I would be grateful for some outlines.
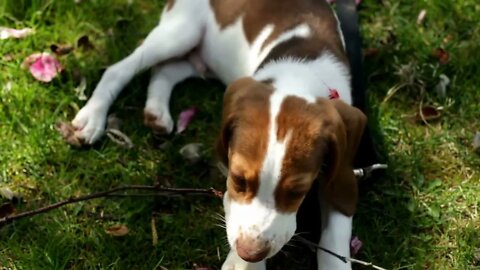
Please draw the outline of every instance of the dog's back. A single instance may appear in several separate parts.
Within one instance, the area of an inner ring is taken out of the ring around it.
[[[340,61],[347,63],[343,47],[343,42],[336,18],[329,5],[323,0],[294,1],[288,0],[210,0],[211,7],[201,48],[202,57],[210,69],[227,84],[240,77],[253,75],[256,70],[267,62],[288,57],[305,60],[317,59],[326,50]]]

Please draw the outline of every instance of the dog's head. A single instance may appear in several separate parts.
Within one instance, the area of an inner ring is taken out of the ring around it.
[[[223,162],[228,166],[229,172],[224,200],[227,235],[229,243],[245,261],[255,262],[273,256],[290,240],[296,229],[296,212],[317,176],[322,175],[322,189],[319,194],[340,211],[347,215],[352,215],[355,209],[357,197],[356,181],[353,173],[352,162],[366,122],[366,117],[361,111],[339,100],[330,100],[321,98],[308,101],[300,97],[280,95],[270,84],[256,81],[250,78],[243,78],[230,85],[225,94],[221,133],[217,143],[217,150]]]

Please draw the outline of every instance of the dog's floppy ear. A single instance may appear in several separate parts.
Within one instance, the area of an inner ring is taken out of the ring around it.
[[[230,142],[235,125],[236,124],[241,104],[241,99],[245,96],[248,89],[252,84],[257,83],[253,79],[249,77],[245,77],[238,80],[229,85],[224,95],[223,104],[222,122],[220,132],[216,142],[216,151],[218,156],[220,160],[224,165],[228,167],[229,153],[229,148]]]
[[[354,214],[358,197],[358,190],[357,181],[353,171],[353,163],[367,120],[366,116],[358,109],[347,104],[340,100],[331,100],[333,106],[336,110],[332,125],[327,133],[328,151],[326,158],[328,159],[326,171],[326,182],[324,188],[324,193],[328,201],[334,207],[345,215],[350,216]]]

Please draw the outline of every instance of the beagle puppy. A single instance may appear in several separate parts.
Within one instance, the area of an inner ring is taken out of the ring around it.
[[[228,169],[227,188],[224,198],[227,237],[231,249],[221,269],[265,269],[265,260],[274,255],[292,238],[296,229],[296,215],[300,205],[316,179],[320,182],[318,190],[318,202],[321,207],[322,232],[319,245],[343,256],[349,256],[352,220],[358,197],[357,185],[352,166],[354,156],[366,123],[365,115],[351,105],[351,77],[342,34],[336,16],[327,2],[322,0],[167,0],[159,23],[149,34],[141,46],[124,59],[108,68],[87,103],[78,113],[72,122],[75,129],[75,136],[85,144],[92,144],[104,134],[107,115],[110,106],[123,88],[138,72],[153,68],[144,113],[144,123],[158,133],[171,133],[174,126],[169,109],[169,101],[172,90],[177,83],[189,77],[201,76],[202,65],[228,86],[225,93],[221,131],[216,148],[222,161]],[[351,265],[321,251],[317,251],[318,269],[327,270],[351,269]]]

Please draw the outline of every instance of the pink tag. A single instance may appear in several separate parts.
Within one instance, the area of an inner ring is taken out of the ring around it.
[[[332,99],[339,99],[340,97],[338,91],[335,89],[329,89],[329,98]]]

